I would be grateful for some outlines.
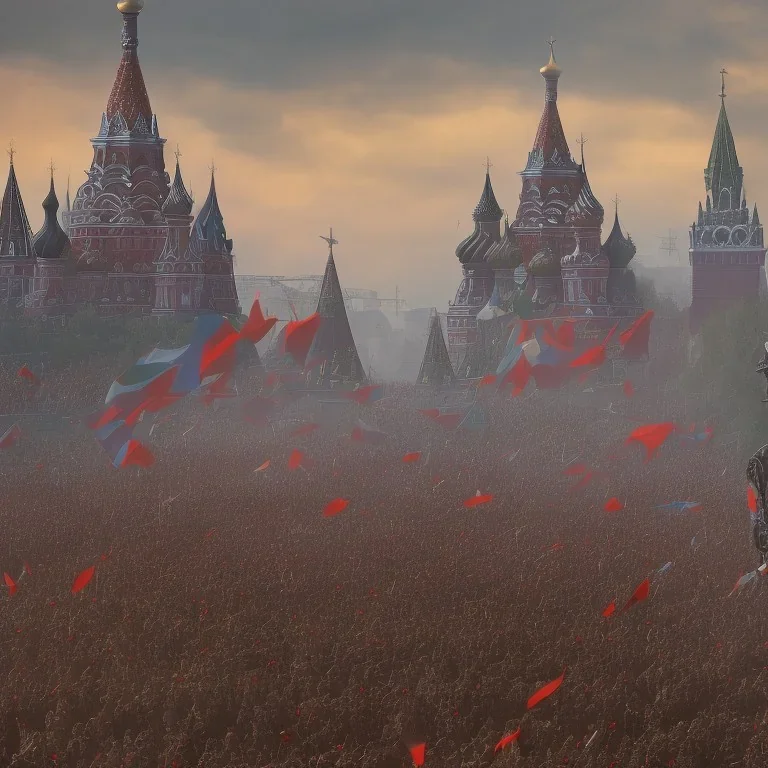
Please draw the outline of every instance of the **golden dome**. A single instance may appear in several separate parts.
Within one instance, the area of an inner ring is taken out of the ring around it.
[[[551,78],[555,79],[559,78],[562,73],[562,69],[557,64],[554,55],[554,43],[556,42],[552,37],[548,42],[551,51],[550,55],[550,59],[546,66],[545,66],[540,69],[540,73],[546,78]]]
[[[144,6],[144,0],[121,0],[117,4],[117,9],[122,13],[140,13]]]

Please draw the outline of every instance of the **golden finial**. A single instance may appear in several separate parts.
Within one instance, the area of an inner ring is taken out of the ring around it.
[[[727,70],[724,68],[720,70],[721,78],[721,90],[720,97],[723,102],[726,97],[725,88],[725,75],[728,74]]]
[[[562,72],[562,70],[556,63],[554,52],[554,45],[556,40],[551,37],[547,42],[550,47],[550,59],[547,65],[540,69],[540,73],[546,78],[558,79]]]
[[[117,4],[117,8],[121,13],[128,14],[133,13],[137,14],[141,12],[144,7],[144,0],[120,0]]]
[[[485,165],[487,175],[490,171],[490,168],[494,166],[493,165],[490,161],[489,157],[487,155]]]
[[[10,161],[10,165],[13,166],[14,162],[14,157],[16,153],[13,140],[9,141],[9,147],[7,151]]]
[[[50,163],[48,167],[48,169],[50,173],[51,180],[53,180],[55,170],[57,169],[52,158],[51,157]]]
[[[177,145],[174,154],[178,165],[179,159],[182,155],[178,144]]]

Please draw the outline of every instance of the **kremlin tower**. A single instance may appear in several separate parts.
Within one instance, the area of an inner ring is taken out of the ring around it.
[[[756,205],[750,213],[743,188],[743,169],[739,165],[734,141],[725,107],[725,70],[721,70],[721,105],[708,165],[704,172],[706,193],[705,208],[699,203],[697,220],[691,225],[689,259],[692,270],[692,301],[689,318],[691,330],[695,333],[708,315],[738,300],[749,299],[757,300],[761,286],[765,284],[764,264],[766,251],[763,240],[763,231]]]
[[[493,356],[472,348],[478,345],[500,346],[497,329],[490,328],[498,318],[511,310],[514,296],[524,289],[536,314],[592,320],[601,317],[633,317],[641,312],[635,293],[634,275],[627,266],[635,253],[634,243],[622,233],[617,210],[613,230],[605,243],[600,243],[605,210],[590,187],[584,156],[585,139],[581,138],[581,162],[573,160],[557,107],[558,85],[562,72],[554,57],[554,40],[550,40],[550,60],[540,71],[545,83],[544,108],[522,177],[522,188],[515,221],[505,224],[503,237],[500,232],[501,210],[493,193],[488,171],[483,193],[474,215],[475,231],[459,245],[456,252],[465,275],[448,313],[449,350],[459,359],[459,369],[464,375],[481,376]]]
[[[196,219],[192,218],[193,201],[183,182],[177,151],[174,182],[166,171],[164,156],[165,139],[160,136],[157,118],[152,109],[138,58],[138,20],[145,0],[122,0],[116,5],[122,16],[122,56],[97,136],[91,140],[94,156],[85,182],[79,187],[70,207],[67,190],[67,205],[62,217],[66,232],[54,221],[59,205],[53,186],[44,204],[45,225],[33,240],[24,209],[11,156],[11,167],[0,214],[0,301],[19,300],[28,314],[47,316],[69,314],[85,303],[95,305],[103,315],[133,312],[163,314],[240,313],[233,272],[233,243],[227,236],[217,196],[213,170],[209,194]]]

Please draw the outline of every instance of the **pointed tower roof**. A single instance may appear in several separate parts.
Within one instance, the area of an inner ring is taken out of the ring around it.
[[[70,250],[70,241],[58,222],[57,214],[59,207],[59,202],[56,195],[53,174],[51,176],[50,190],[42,205],[45,213],[44,223],[41,229],[34,237],[32,241],[35,256],[42,259],[52,259],[68,257]]]
[[[123,28],[121,37],[123,52],[114,83],[107,103],[106,118],[110,122],[119,113],[125,121],[129,130],[133,130],[140,118],[143,118],[147,133],[152,122],[152,111],[137,53],[138,43],[137,21],[144,4],[143,0],[122,0],[117,6],[123,17]]]
[[[566,214],[565,221],[576,226],[585,227],[601,227],[604,219],[604,208],[598,200],[591,189],[586,170],[582,143],[582,152],[580,169],[582,178],[582,185],[578,196]]]
[[[218,201],[215,183],[215,169],[212,165],[211,172],[211,182],[208,195],[200,210],[193,226],[192,240],[199,252],[229,256],[232,252],[233,244],[232,240],[227,238],[223,218]]]
[[[608,259],[611,268],[626,268],[636,252],[636,247],[631,238],[623,234],[619,220],[618,213],[618,196],[615,200],[615,218],[613,227],[608,237],[602,247],[603,253]]]
[[[444,387],[453,384],[456,378],[450,360],[437,311],[433,308],[430,319],[430,329],[426,347],[416,384],[437,387]]]
[[[175,176],[167,197],[162,206],[162,210],[163,214],[173,216],[189,216],[195,202],[187,191],[181,174],[179,162],[180,153],[177,150]]]
[[[32,234],[19,187],[13,162],[14,153],[12,148],[9,152],[10,160],[9,174],[0,210],[0,257],[33,258],[34,252],[32,245]]]
[[[344,299],[337,272],[332,247],[339,242],[333,239],[332,229],[329,238],[322,237],[329,243],[329,253],[316,311],[321,316],[321,321],[308,354],[306,363],[310,381],[316,385],[323,386],[339,383],[362,383],[366,381],[366,376],[363,370],[349,324]]]
[[[479,201],[474,210],[473,215],[474,221],[484,223],[492,223],[499,222],[503,216],[503,212],[498,203],[495,197],[490,178],[489,167],[491,165],[487,162],[485,182],[483,190]]]
[[[733,136],[725,107],[725,88],[724,77],[727,72],[721,69],[722,84],[721,89],[721,105],[708,164],[705,170],[705,179],[706,189],[712,199],[712,203],[715,210],[736,210],[740,206],[743,193],[743,170],[739,165]],[[723,190],[728,190],[727,194],[723,195]]]
[[[557,92],[558,82],[563,70],[557,65],[554,55],[554,44],[555,40],[551,39],[549,43],[551,51],[549,63],[539,70],[545,81],[545,104],[531,152],[526,170],[543,167],[549,164],[555,165],[572,164],[571,155],[561,122],[557,105]]]

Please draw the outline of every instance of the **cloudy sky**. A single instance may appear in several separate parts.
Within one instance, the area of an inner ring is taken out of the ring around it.
[[[729,70],[727,106],[745,176],[748,201],[768,208],[768,59],[768,10],[761,0],[462,0],[148,0],[139,21],[141,62],[153,109],[170,147],[180,144],[184,174],[199,203],[207,192],[209,162],[215,158],[219,196],[240,273],[293,275],[322,272],[326,251],[318,238],[331,224],[339,241],[337,262],[344,285],[377,289],[383,297],[393,297],[396,285],[412,305],[434,304],[445,308],[461,276],[454,248],[472,228],[471,212],[482,190],[485,156],[490,156],[497,199],[514,217],[523,169],[541,113],[544,83],[537,70],[548,60],[547,37],[554,35],[561,77],[559,107],[572,152],[583,132],[591,185],[607,209],[618,192],[622,222],[637,242],[643,262],[659,261],[659,237],[671,228],[677,234],[681,261],[687,261],[687,225],[694,219],[719,106],[720,68]],[[112,0],[0,2],[6,22],[0,25],[0,144],[15,140],[17,170],[33,228],[40,226],[48,160],[53,156],[61,190],[69,172],[75,189],[92,157],[88,139],[97,132],[120,55],[120,18]]]

